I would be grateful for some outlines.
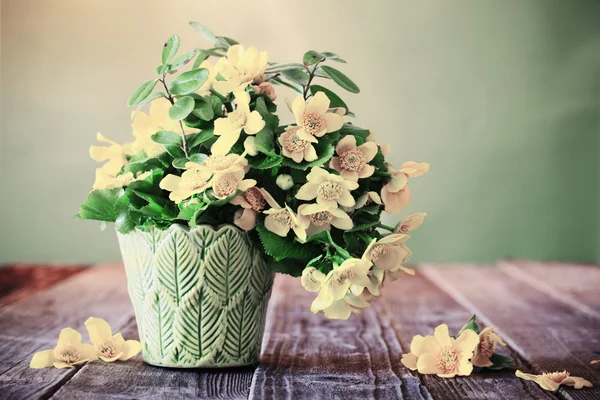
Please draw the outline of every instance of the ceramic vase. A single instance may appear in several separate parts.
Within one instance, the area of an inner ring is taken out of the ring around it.
[[[258,363],[264,329],[267,306],[273,284],[274,274],[266,265],[259,250],[250,241],[247,233],[232,225],[216,227],[204,225],[191,229],[178,225],[172,225],[166,231],[153,228],[146,231],[136,230],[128,234],[117,234],[128,280],[128,289],[136,317],[144,360],[149,364],[168,367],[227,367]]]

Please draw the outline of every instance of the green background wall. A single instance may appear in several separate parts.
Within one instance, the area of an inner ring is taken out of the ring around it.
[[[206,45],[186,23],[190,20],[199,20],[220,33],[269,51],[272,61],[298,61],[306,49],[339,52],[348,62],[342,69],[362,87],[361,95],[343,94],[357,116],[356,123],[373,129],[381,141],[392,142],[394,165],[410,159],[432,163],[431,173],[411,182],[414,196],[408,212],[428,211],[427,222],[411,241],[415,261],[452,261],[487,262],[506,257],[557,260],[593,261],[600,259],[600,23],[600,2],[592,0],[428,1],[282,1],[240,2],[223,10],[221,1],[151,1],[1,0],[0,213],[0,262],[27,261],[58,261],[91,262],[118,260],[119,254],[113,229],[101,232],[97,223],[72,220],[93,182],[95,164],[87,153],[97,131],[122,142],[129,140],[129,111],[124,104],[134,88],[153,74],[163,41],[173,32],[182,35],[183,47]],[[280,105],[292,93],[280,92]],[[282,114],[291,117],[282,106]]]

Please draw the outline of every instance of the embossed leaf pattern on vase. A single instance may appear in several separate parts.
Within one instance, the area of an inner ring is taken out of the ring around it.
[[[190,230],[176,224],[164,231],[153,228],[147,231],[136,230],[126,235],[118,234],[128,281],[128,286],[136,317],[145,360],[152,364],[174,367],[221,367],[250,364],[258,361],[264,329],[266,310],[275,274],[265,265],[258,249],[253,246],[246,233],[231,225],[225,225],[219,228],[201,226]]]

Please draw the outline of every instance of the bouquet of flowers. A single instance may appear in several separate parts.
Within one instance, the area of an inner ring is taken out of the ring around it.
[[[134,230],[165,229],[174,224],[186,226],[234,224],[247,233],[263,251],[266,262],[273,271],[301,277],[303,287],[318,294],[311,307],[314,313],[321,311],[329,318],[344,319],[368,306],[370,298],[380,296],[384,282],[414,271],[403,266],[411,254],[407,246],[408,233],[422,224],[424,213],[407,216],[395,228],[381,224],[381,212],[400,213],[410,201],[409,179],[428,172],[429,164],[407,161],[396,170],[385,160],[390,146],[375,144],[373,132],[356,126],[346,120],[354,115],[343,100],[331,90],[315,83],[316,79],[330,81],[351,93],[360,93],[355,83],[331,64],[346,62],[335,53],[311,51],[305,53],[301,63],[272,63],[266,53],[253,47],[245,48],[232,39],[217,35],[194,21],[190,25],[214,45],[208,49],[196,48],[179,55],[180,38],[171,36],[164,45],[160,64],[156,69],[156,77],[142,84],[129,99],[128,106],[136,108],[132,114],[133,142],[121,145],[98,133],[97,139],[105,145],[90,147],[90,155],[96,161],[104,163],[96,172],[96,180],[86,202],[81,206],[78,217],[115,223],[119,232],[125,234]],[[281,117],[293,117],[292,124],[282,124],[276,107],[277,87],[289,87],[298,93]],[[148,104],[149,114],[140,110]]]

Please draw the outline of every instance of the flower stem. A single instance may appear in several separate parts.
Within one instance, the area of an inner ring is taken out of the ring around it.
[[[373,239],[372,237],[367,234],[363,232],[358,232],[358,237],[364,241],[367,245],[369,245]]]
[[[182,121],[180,119],[179,124],[181,130],[182,144],[181,150],[182,149],[183,150],[186,157],[187,159],[189,156],[187,148],[187,144],[185,134],[185,132]],[[173,97],[168,89],[167,84],[166,86],[165,78],[166,74],[163,74],[162,79],[158,79],[163,85],[165,89],[167,96],[166,96],[168,101],[173,105],[175,104],[174,98]]]
[[[390,226],[380,223],[376,225],[376,227],[388,230],[388,231],[393,232],[394,230],[394,228]]]
[[[307,99],[310,85],[315,76],[316,70],[320,63],[326,60],[323,58],[320,60],[315,64],[313,69],[309,73],[309,78],[306,85],[304,87],[303,95],[305,102]]]

